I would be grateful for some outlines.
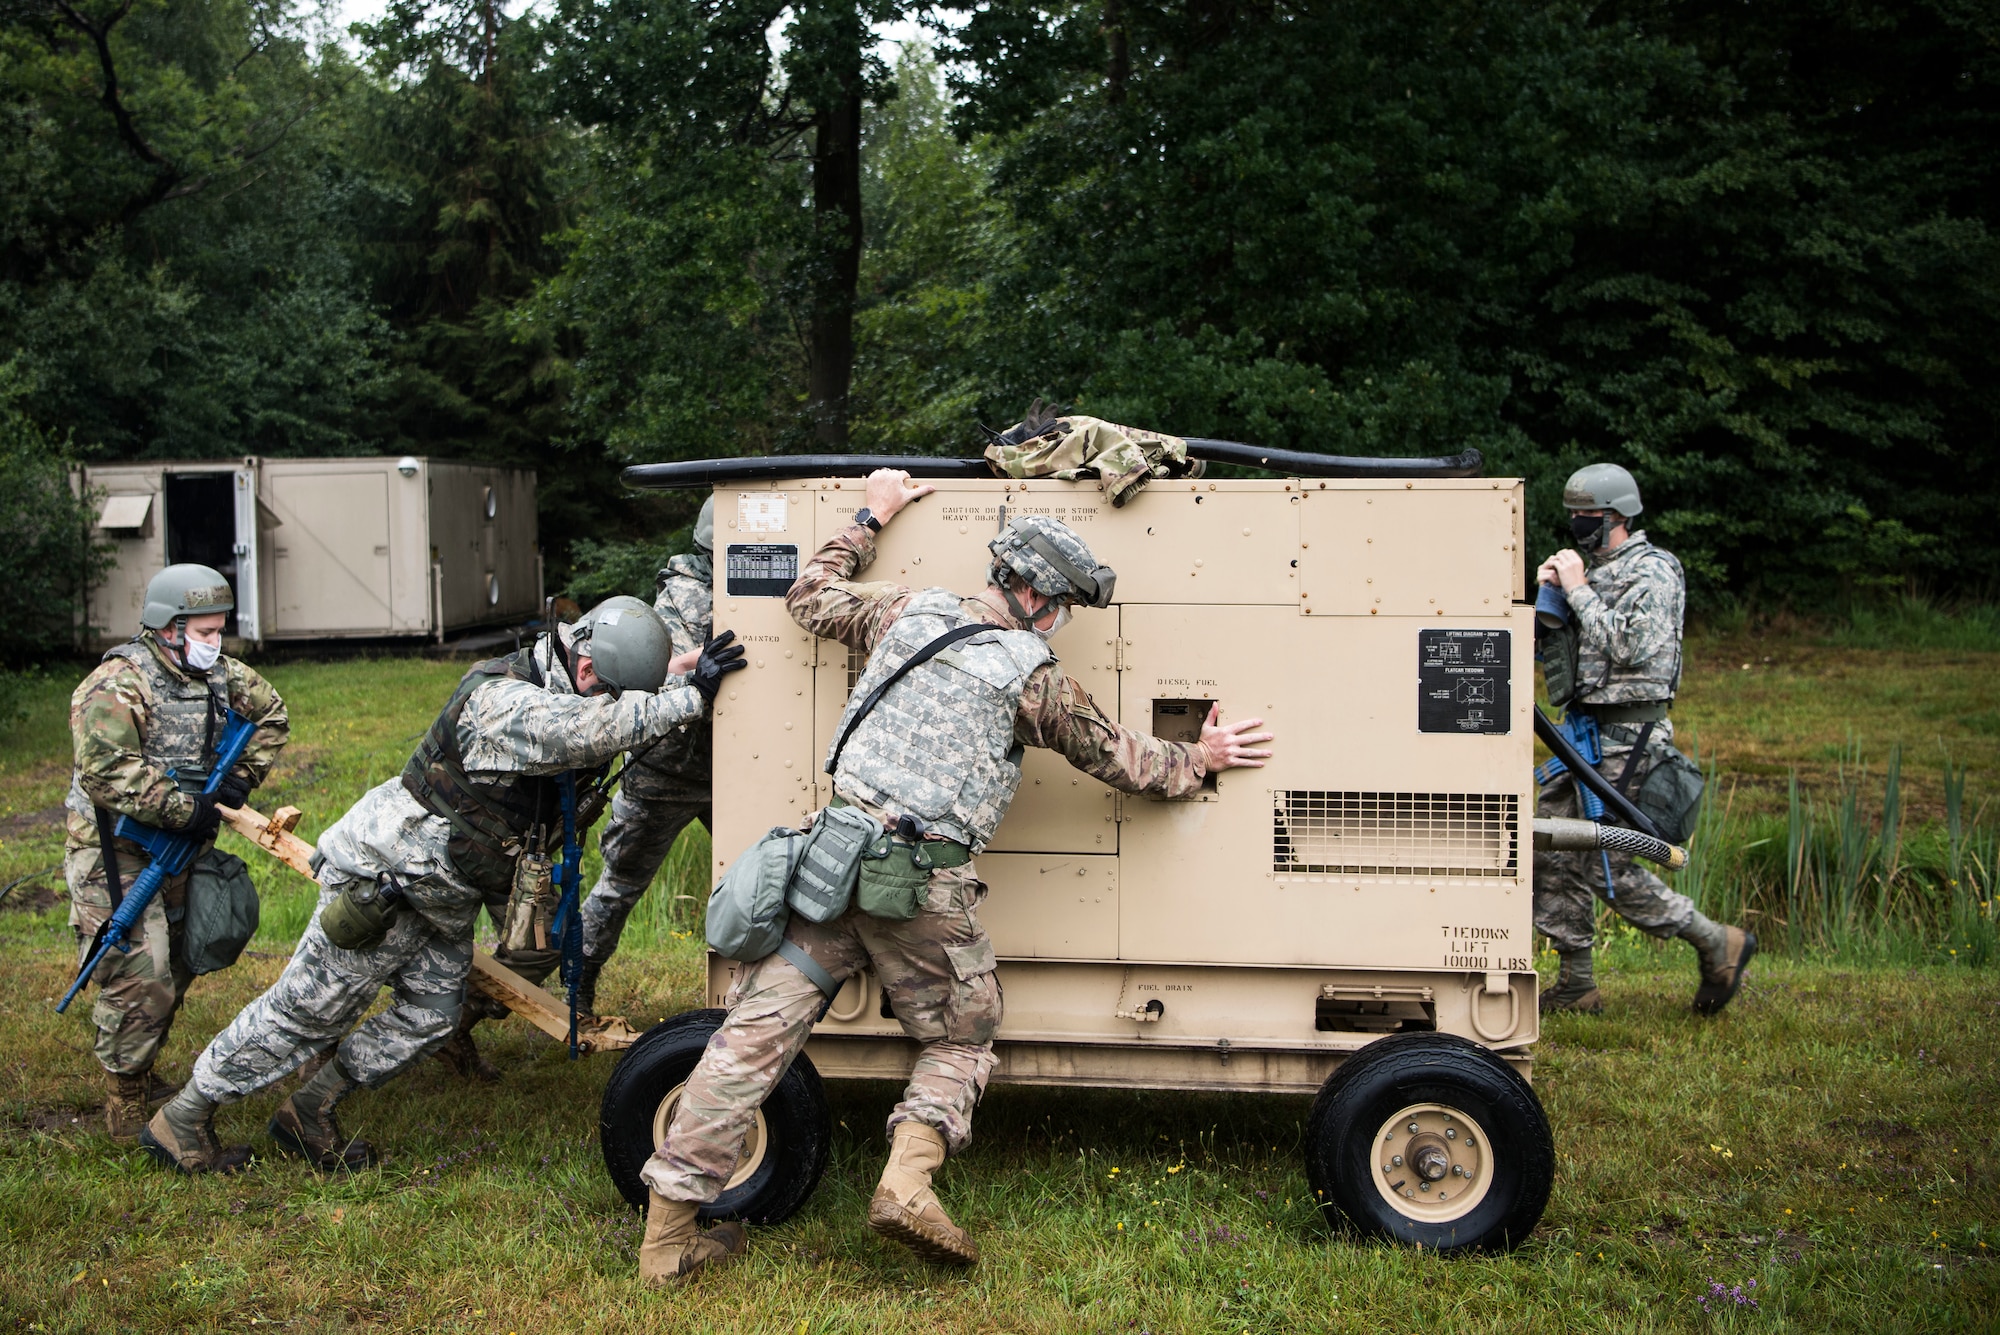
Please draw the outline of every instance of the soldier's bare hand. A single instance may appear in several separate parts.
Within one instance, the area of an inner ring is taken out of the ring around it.
[[[669,675],[685,675],[693,671],[701,656],[702,650],[698,648],[676,656],[669,661]]]
[[[1226,725],[1220,724],[1220,703],[1212,705],[1202,728],[1201,745],[1207,757],[1207,772],[1212,773],[1238,767],[1260,768],[1272,752],[1267,749],[1257,749],[1255,744],[1273,740],[1273,734],[1251,732],[1263,726],[1262,718],[1253,718]]]
[[[1575,550],[1565,549],[1558,552],[1545,563],[1552,570],[1564,591],[1576,588],[1586,582],[1586,567],[1582,558]]]
[[[884,468],[872,471],[866,481],[865,504],[877,520],[886,525],[897,512],[910,502],[933,493],[935,489],[931,484],[913,484],[907,471]]]

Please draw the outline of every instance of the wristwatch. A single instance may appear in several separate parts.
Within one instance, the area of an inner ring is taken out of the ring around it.
[[[864,506],[857,511],[854,519],[855,523],[867,526],[874,532],[879,533],[883,527],[882,521],[877,518],[868,507]]]

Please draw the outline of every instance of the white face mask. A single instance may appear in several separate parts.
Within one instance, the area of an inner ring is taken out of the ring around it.
[[[221,652],[220,645],[193,640],[190,636],[185,649],[185,658],[189,667],[196,672],[205,673],[210,670],[219,659]]]
[[[1031,624],[1036,633],[1046,641],[1050,639],[1064,627],[1071,620],[1071,608],[1069,603],[1065,602],[1058,605],[1055,616],[1046,629],[1041,626],[1038,618]]]

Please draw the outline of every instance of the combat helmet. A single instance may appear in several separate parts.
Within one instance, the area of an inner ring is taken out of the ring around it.
[[[657,692],[668,677],[673,651],[671,636],[662,620],[645,601],[626,595],[615,595],[592,608],[576,623],[570,640],[576,656],[590,658],[599,681],[617,694],[629,690]]]
[[[167,566],[154,576],[147,586],[141,618],[143,628],[159,630],[180,618],[233,611],[236,605],[232,588],[221,573],[206,565],[184,563]]]
[[[1005,574],[1017,575],[1044,598],[1097,608],[1109,607],[1115,591],[1116,572],[1098,561],[1078,534],[1060,521],[1041,515],[1016,516],[988,545],[993,555],[993,581],[1005,588]]]
[[[1563,494],[1563,506],[1569,510],[1610,510],[1628,518],[1636,517],[1643,508],[1637,483],[1632,474],[1621,466],[1609,463],[1595,463],[1578,470],[1566,482]]]
[[[695,547],[705,554],[713,556],[713,541],[715,502],[712,494],[704,502],[693,528],[692,540]]]

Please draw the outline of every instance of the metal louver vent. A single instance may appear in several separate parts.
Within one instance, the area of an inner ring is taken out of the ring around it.
[[[1458,877],[1518,878],[1519,872],[1519,798],[1513,794],[1411,793],[1297,790],[1275,791],[1273,865],[1278,879],[1334,876],[1367,878]]]
[[[847,695],[851,695],[867,664],[869,655],[858,649],[850,646],[847,650],[845,686]]]

